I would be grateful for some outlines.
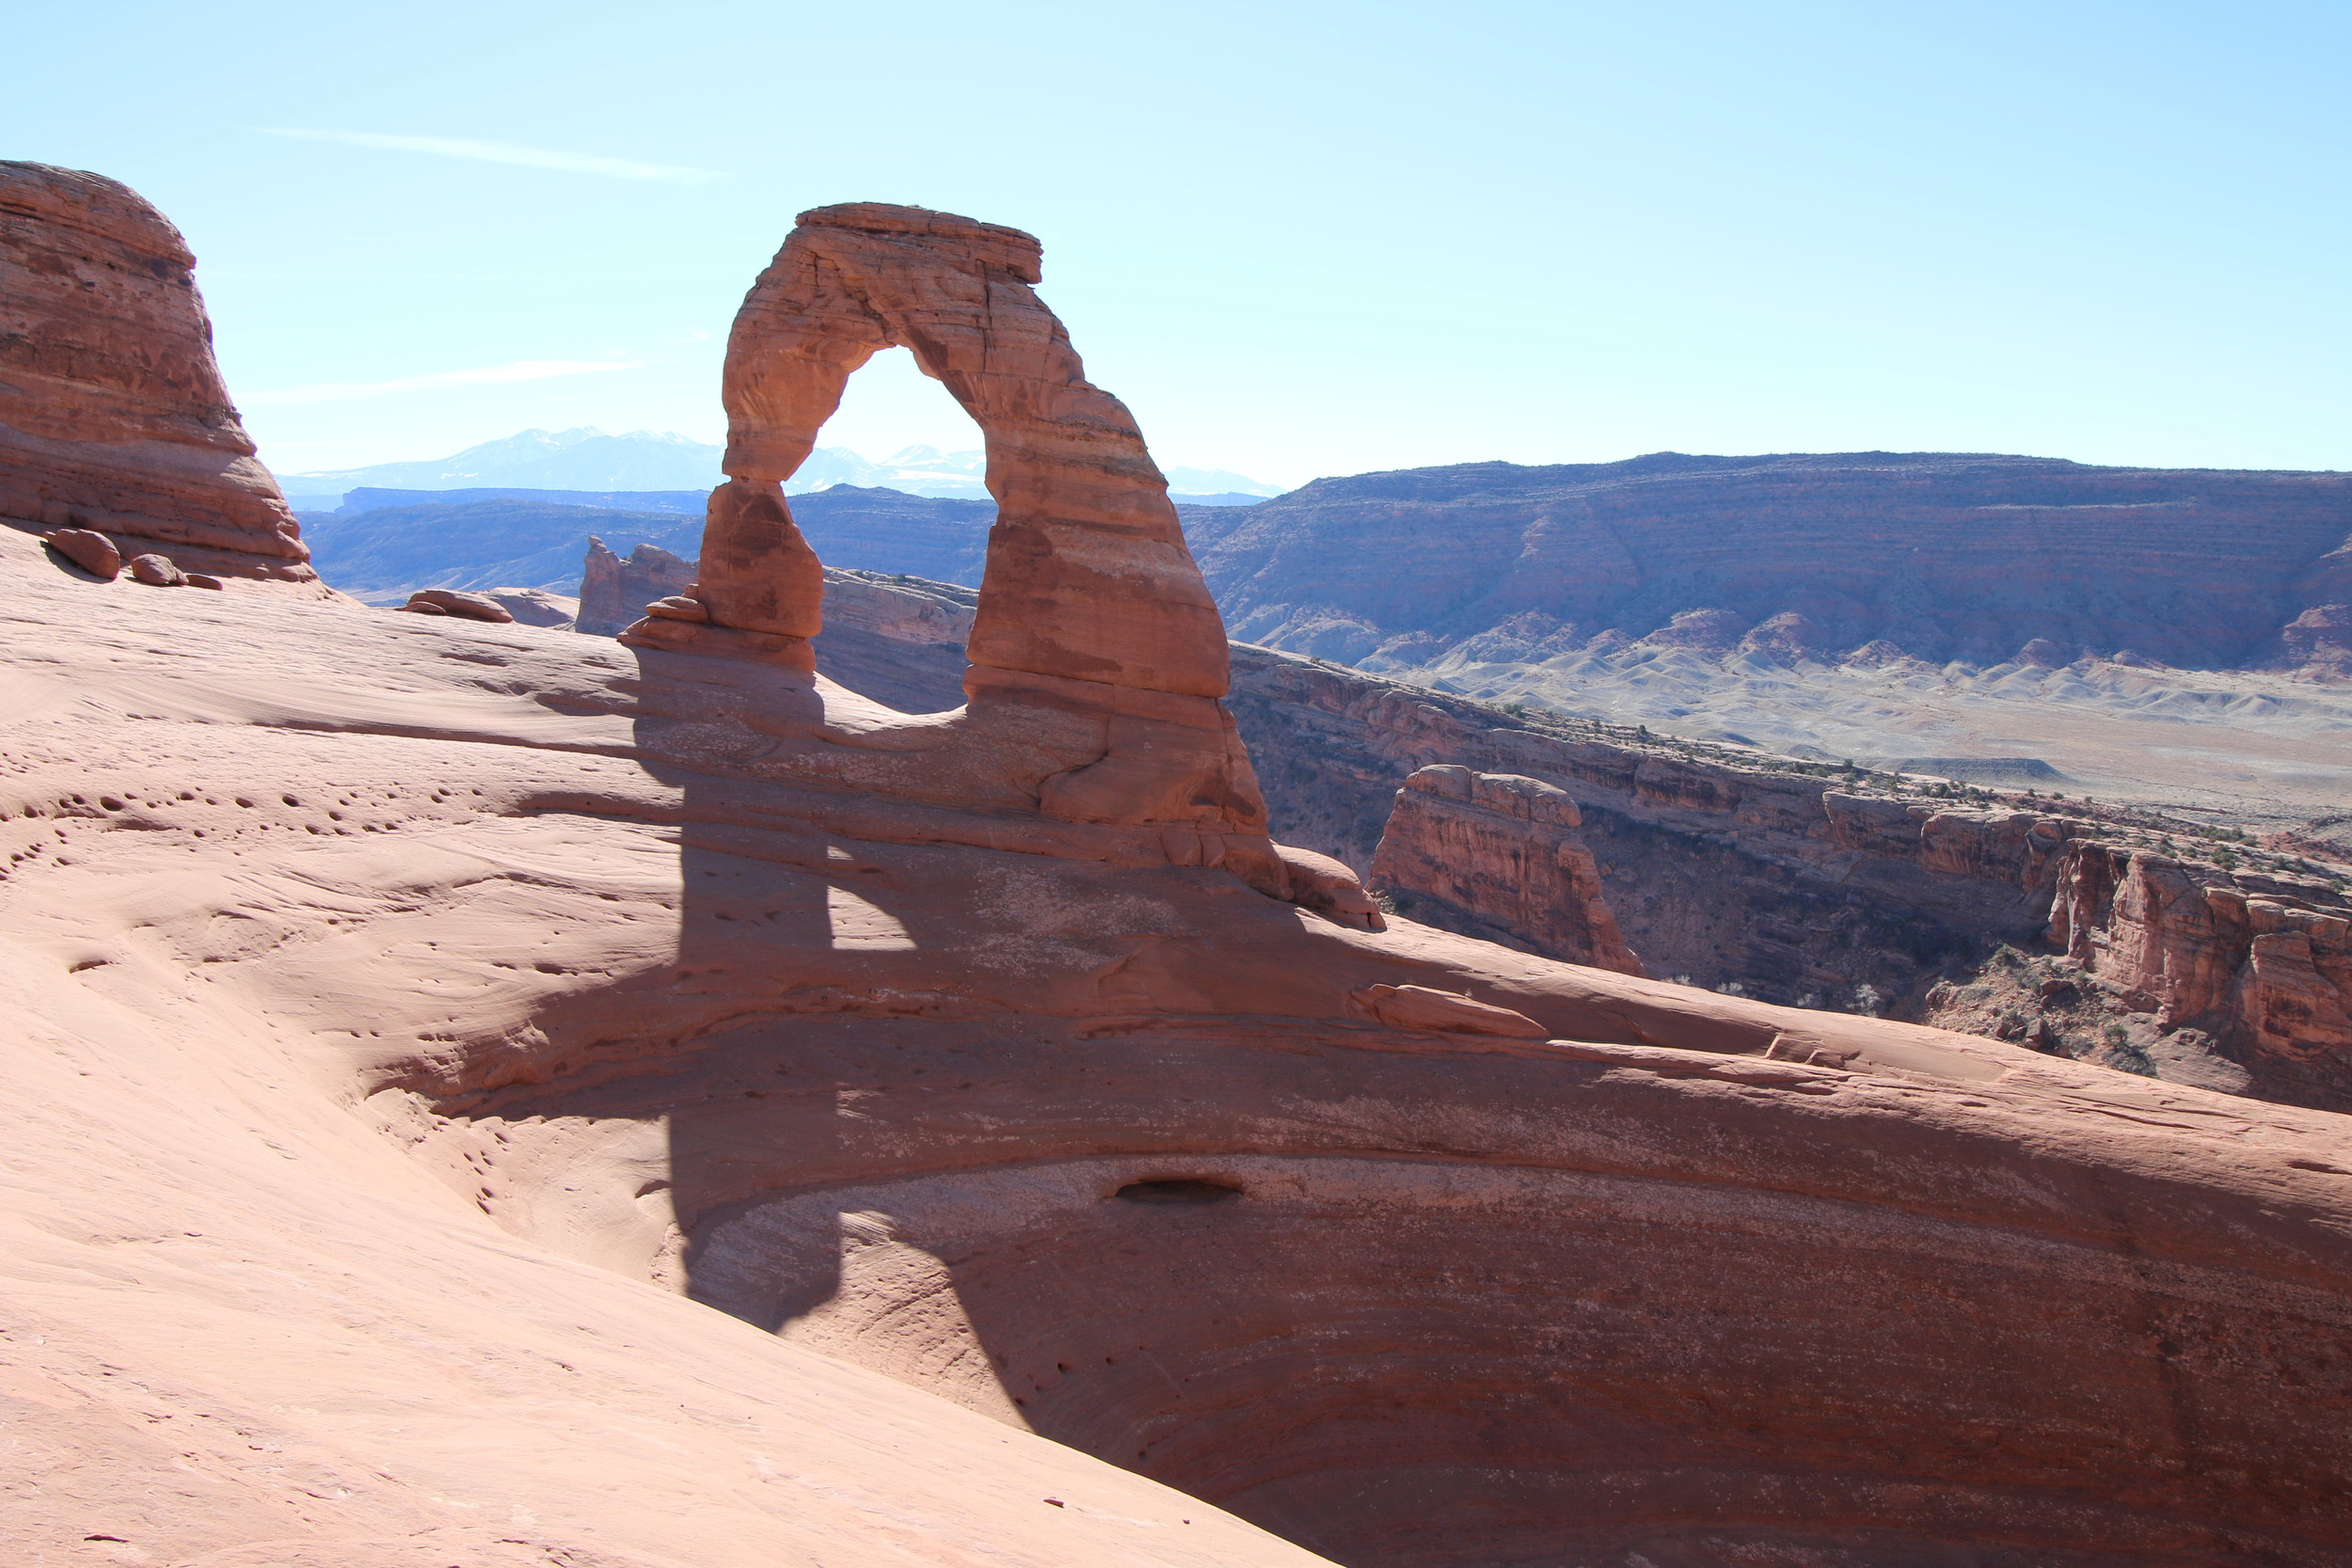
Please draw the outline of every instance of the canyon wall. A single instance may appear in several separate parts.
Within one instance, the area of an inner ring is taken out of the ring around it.
[[[1589,962],[1581,938],[1549,930],[1517,893],[1472,869],[1500,866],[1495,840],[1520,834],[1525,860],[1552,856],[1559,830],[1491,821],[1478,844],[1437,830],[1422,791],[1399,789],[1433,763],[1538,780],[1573,800],[1605,908],[1648,973],[1792,1004],[1909,1016],[2211,1086],[2330,1107],[2352,1105],[2352,975],[2344,961],[2344,868],[2233,848],[2190,826],[2053,800],[1835,769],[1510,712],[1324,663],[1236,645],[1233,705],[1255,759],[1276,832],[1371,872],[1406,908],[1452,929],[1499,931],[1536,951]],[[1589,901],[1570,878],[1542,900],[1573,925]]]
[[[214,357],[209,322],[192,277],[193,260],[176,228],[135,194],[103,176],[28,163],[0,162],[0,518],[49,535],[62,531],[102,536],[106,546],[76,562],[111,576],[116,563],[155,554],[183,570],[322,595],[295,520],[238,419]]]
[[[1644,968],[1622,939],[1605,896],[1593,855],[1577,832],[1582,818],[1567,792],[1533,778],[1481,773],[1458,766],[1430,765],[1410,773],[1400,789],[1370,869],[1368,883],[1408,917],[1564,959],[1638,975]]]

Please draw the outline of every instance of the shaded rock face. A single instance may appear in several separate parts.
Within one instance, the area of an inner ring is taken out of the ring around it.
[[[696,564],[660,546],[641,542],[626,558],[616,554],[592,536],[583,565],[575,629],[587,635],[614,636],[644,616],[645,605],[658,598],[685,593],[695,584]]]
[[[213,356],[210,326],[191,275],[193,261],[176,229],[132,191],[94,173],[0,161],[0,518],[43,531],[81,528],[107,535],[126,557],[161,552],[182,569],[321,594],[294,519],[238,420]]]
[[[501,586],[481,591],[481,595],[504,608],[515,621],[530,626],[568,628],[573,626],[578,612],[578,598],[549,593],[540,589],[516,586]]]
[[[2304,1102],[2352,1108],[2352,908],[2317,906],[2271,890],[2250,893],[2232,879],[2153,853],[2083,844],[2059,869],[2049,938],[2074,964],[2165,1033],[2195,1028],[2230,1044],[2262,1082],[2292,1084]]]
[[[1550,957],[1598,962],[1577,911],[1591,905],[1572,871],[1559,891],[1523,901],[1515,887],[1555,854],[1556,831],[1521,817],[1478,814],[1473,828],[1430,820],[1464,813],[1433,791],[1395,789],[1431,764],[1528,777],[1569,798],[1597,879],[1598,897],[1647,971],[1787,1003],[1917,1018],[2191,1084],[2333,1109],[2352,1107],[2352,982],[2337,944],[2349,900],[2321,879],[2192,867],[2119,843],[2098,820],[2025,807],[1869,795],[1828,778],[1700,761],[1663,745],[1543,727],[1484,705],[1237,644],[1233,705],[1261,769],[1275,832],[1406,889],[1399,910],[1449,928],[1520,942]]]
[[[1662,453],[1615,464],[1541,467],[1484,464],[1320,481],[1259,506],[1192,520],[1195,547],[1240,639],[1380,670],[1422,666],[1452,651],[1466,658],[1537,661],[1616,639],[1659,647],[1831,657],[1875,643],[1925,661],[2069,663],[2083,652],[2131,652],[2183,668],[2234,668],[2272,662],[2284,631],[2314,608],[2352,599],[2352,476],[2336,473],[2134,469],[1984,454],[1873,453],[1718,457]],[[2285,655],[2312,659],[2307,625],[2286,640]]]
[[[1582,821],[1574,800],[1564,789],[1523,776],[1479,773],[1459,766],[1431,765],[1413,771],[1400,788],[1371,865],[1368,885],[1391,896],[1401,913],[1444,927],[1527,947],[1545,956],[1634,974],[1644,972],[1610,913],[1593,855],[1577,832]]]

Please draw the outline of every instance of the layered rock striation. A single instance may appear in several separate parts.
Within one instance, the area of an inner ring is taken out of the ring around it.
[[[615,636],[644,616],[644,607],[651,601],[687,593],[696,582],[696,563],[659,546],[641,542],[625,558],[605,546],[602,540],[592,535],[582,566],[580,589],[580,608],[574,629],[588,635]]]
[[[1408,916],[1566,960],[1639,975],[1643,970],[1610,912],[1593,855],[1577,832],[1582,821],[1573,797],[1556,786],[1525,776],[1479,773],[1460,766],[1434,764],[1414,770],[1400,787],[1371,864],[1368,884]]]
[[[1424,790],[1396,791],[1432,765],[1527,778],[1566,796],[1597,876],[1597,898],[1649,972],[1804,1006],[1894,1012],[2197,1083],[2327,1107],[2352,1107],[2352,977],[2343,967],[2339,921],[2352,910],[2344,881],[2207,841],[2201,859],[2184,858],[2191,842],[2075,805],[1884,775],[1861,775],[1520,715],[1322,663],[1236,645],[1234,708],[1258,763],[1278,833],[1365,870],[1419,917],[1577,961],[1594,961],[1581,927],[1596,901],[1572,875],[1536,897],[1518,890],[1559,852],[1560,828],[1486,812],[1471,830],[1431,821],[1463,812]]]
[[[0,162],[0,518],[36,531],[87,530],[111,540],[124,559],[160,553],[181,569],[320,595],[297,524],[238,419],[213,356],[210,326],[192,277],[193,260],[176,228],[128,188],[96,174],[30,163]]]

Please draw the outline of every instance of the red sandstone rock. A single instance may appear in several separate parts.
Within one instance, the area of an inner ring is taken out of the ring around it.
[[[1377,985],[1351,993],[1351,999],[1381,1022],[1394,1028],[1491,1036],[1523,1039],[1543,1039],[1548,1033],[1544,1026],[1518,1011],[1476,1001],[1462,994],[1418,986]]]
[[[742,527],[739,485],[784,481],[804,461],[851,372],[882,347],[907,345],[925,372],[942,381],[990,437],[990,486],[999,508],[969,654],[976,667],[1217,698],[1227,686],[1223,627],[1131,414],[1115,398],[1088,383],[1063,326],[1030,290],[1041,279],[1039,242],[1021,231],[923,209],[858,203],[809,211],[747,298],[730,339],[725,396],[731,421],[727,469],[738,481],[714,497],[714,537],[732,540]],[[814,614],[818,591],[813,567],[795,567],[801,614]]]
[[[457,591],[435,589],[419,591],[411,594],[405,609],[420,610],[429,606],[447,615],[497,624],[511,624],[516,618],[505,607],[487,595]]]
[[[220,579],[210,575],[198,573],[188,573],[183,575],[186,585],[201,589],[215,591],[223,591],[225,586]]]
[[[410,601],[397,608],[400,611],[433,616],[447,616],[452,612],[440,604],[411,597]]]
[[[2059,871],[2049,936],[2072,962],[2133,1010],[2153,1013],[2158,1030],[2199,1029],[2229,1043],[2257,1074],[2284,1085],[2296,1098],[2328,1105],[2352,1101],[2352,911],[2313,906],[2277,894],[2249,895],[2227,878],[2153,852],[2080,843]]]
[[[103,534],[86,529],[63,529],[47,535],[47,543],[61,555],[92,575],[106,580],[113,580],[121,570],[122,558],[115,544]]]
[[[240,423],[213,357],[208,322],[189,272],[194,262],[175,228],[128,188],[95,174],[28,163],[0,162],[0,515],[34,525],[95,530],[115,539],[166,543],[181,564],[322,594],[292,515]]]
[[[747,297],[730,339],[724,389],[731,419],[726,483],[714,489],[693,596],[708,608],[707,622],[650,615],[626,627],[623,643],[651,652],[721,655],[790,673],[814,671],[823,571],[794,526],[780,487],[805,457],[852,371],[882,348],[903,342],[989,434],[992,486],[999,510],[968,641],[965,709],[847,755],[812,704],[786,745],[765,743],[757,767],[767,774],[895,794],[910,788],[898,749],[922,749],[930,773],[915,795],[1092,828],[1143,830],[1121,842],[1156,845],[1168,863],[1222,867],[1266,893],[1287,895],[1290,877],[1264,832],[1263,802],[1232,720],[1217,701],[1228,676],[1223,627],[1134,420],[1115,399],[1086,383],[1065,332],[1029,288],[1038,279],[1038,243],[1016,231],[921,209],[858,204],[808,212]],[[781,721],[744,704],[736,721],[772,736]]]
[[[580,608],[574,629],[592,635],[616,636],[643,615],[644,606],[652,600],[684,594],[695,584],[697,564],[656,545],[640,543],[625,560],[592,535],[583,570]]]
[[[646,614],[654,617],[690,622],[707,622],[710,615],[709,607],[702,601],[684,595],[673,595],[648,603],[644,607]]]
[[[186,577],[168,557],[154,552],[133,557],[128,563],[128,568],[135,580],[152,586],[179,586],[186,584]]]
[[[1576,831],[1582,821],[1572,797],[1556,786],[1518,775],[1479,773],[1464,767],[1431,765],[1410,774],[1400,790],[1372,864],[1370,884],[1397,897],[1408,915],[1421,899],[1437,900],[1469,920],[1495,929],[1548,956],[1635,974],[1643,973],[1639,958],[1626,946],[1606,900],[1593,855]]]

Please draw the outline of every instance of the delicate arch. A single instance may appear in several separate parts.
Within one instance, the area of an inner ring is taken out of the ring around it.
[[[731,332],[723,390],[730,422],[725,484],[714,494],[706,538],[702,592],[713,624],[766,636],[813,637],[821,585],[818,564],[791,524],[780,485],[805,461],[851,373],[882,349],[903,344],[969,413],[986,438],[989,487],[998,505],[969,652],[977,690],[993,671],[1215,698],[1227,689],[1226,633],[1135,420],[1116,397],[1088,383],[1065,328],[1030,288],[1040,279],[1040,243],[1022,231],[924,209],[858,203],[808,211],[747,296]]]

